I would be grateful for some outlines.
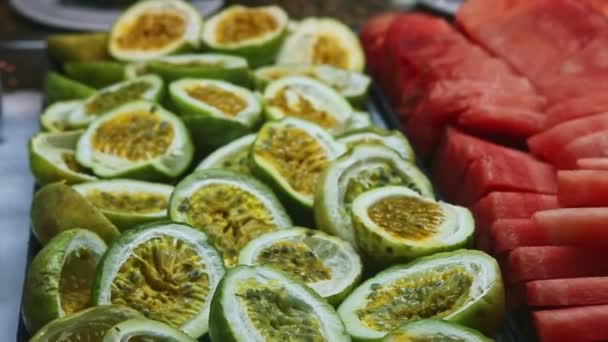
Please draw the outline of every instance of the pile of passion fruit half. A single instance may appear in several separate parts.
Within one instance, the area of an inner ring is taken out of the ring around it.
[[[482,252],[470,250],[476,226],[469,210],[436,200],[430,181],[416,166],[416,156],[403,133],[374,126],[365,106],[370,80],[364,73],[364,57],[356,36],[345,24],[330,18],[292,19],[277,6],[253,7],[231,6],[204,20],[188,2],[176,0],[148,0],[135,3],[118,18],[110,33],[60,35],[49,37],[49,51],[63,69],[49,74],[45,83],[47,105],[40,118],[41,129],[29,142],[30,167],[39,185],[31,207],[32,234],[41,247],[29,265],[24,289],[23,320],[34,341],[300,341],[491,341],[504,314],[504,289],[497,261]]]

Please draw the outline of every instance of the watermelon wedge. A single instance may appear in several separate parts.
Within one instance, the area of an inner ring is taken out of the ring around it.
[[[555,245],[568,245],[585,246],[608,247],[608,206],[601,208],[569,208],[555,209],[540,211],[534,214],[533,219],[537,226],[547,234],[550,241]]]
[[[608,129],[596,132],[576,139],[567,144],[564,148],[561,153],[556,156],[556,166],[569,169],[577,167],[577,159],[594,158],[603,158],[608,157]]]
[[[572,341],[608,341],[608,305],[597,305],[595,306],[587,306],[537,311],[532,314],[534,323],[538,337],[541,342]]]
[[[598,170],[608,170],[608,158],[583,158],[577,160],[577,168],[579,169]]]
[[[554,279],[533,281],[526,283],[526,300],[528,305],[540,307],[573,306],[589,305],[608,304],[608,277],[586,277],[584,278]]]
[[[604,92],[595,92],[584,96],[571,98],[557,103],[547,109],[547,123],[548,127],[552,127],[563,122],[582,117],[601,113],[608,112],[608,98]]]
[[[400,14],[396,13],[386,13],[377,15],[369,19],[362,28],[359,35],[366,57],[366,66],[369,73],[378,79],[379,74],[383,63],[386,63],[383,58],[386,54],[385,44],[386,34],[392,22],[398,18]]]
[[[490,231],[493,248],[493,253],[496,255],[507,252],[519,247],[530,246],[541,246],[550,245],[549,239],[545,231],[538,228],[533,220],[529,219],[498,219],[491,226]]]
[[[608,169],[604,170],[584,170],[558,171],[558,199],[562,207],[600,207],[604,206],[608,207]]]

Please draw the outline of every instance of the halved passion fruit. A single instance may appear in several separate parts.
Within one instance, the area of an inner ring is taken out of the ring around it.
[[[125,306],[138,310],[147,318],[163,322],[180,329],[195,338],[204,335],[208,329],[209,306],[214,292],[225,271],[221,256],[208,239],[205,234],[186,225],[167,222],[157,222],[137,227],[126,232],[111,245],[98,267],[92,295],[94,305],[112,304]]]
[[[261,128],[251,149],[251,160],[254,174],[269,184],[279,195],[288,206],[296,219],[303,225],[309,223],[302,220],[309,217],[313,204],[315,188],[321,174],[329,164],[333,160],[343,153],[344,149],[342,145],[335,142],[332,136],[320,126],[310,122],[293,118],[286,118],[279,121],[274,121],[267,123]]]
[[[262,110],[261,105],[256,95],[248,89],[223,81],[203,79],[183,79],[170,84],[170,93],[172,101],[177,108],[199,146],[217,146],[225,144],[252,131],[262,117]]]
[[[60,132],[71,131],[80,128],[70,126],[69,121],[69,117],[72,112],[84,104],[84,100],[70,100],[68,101],[62,101],[56,102],[46,108],[40,117],[40,123],[41,127],[44,131],[55,132]]]
[[[73,79],[83,83],[94,88],[102,88],[123,81],[125,65],[121,63],[112,61],[91,61],[89,62],[69,62],[64,64],[63,68],[66,74]]]
[[[319,179],[315,194],[314,205],[315,220],[317,227],[331,234],[336,235],[356,246],[351,216],[351,208],[353,200],[362,193],[378,187],[390,185],[401,185],[406,186],[419,193],[426,198],[434,198],[431,184],[427,178],[415,165],[404,159],[396,152],[388,147],[377,144],[363,144],[354,147],[347,153],[330,163]]]
[[[29,266],[24,286],[23,305],[23,318],[29,332],[34,333],[47,323],[55,319],[78,312],[88,307],[90,303],[90,291],[94,276],[96,266],[106,249],[106,244],[95,234],[89,231],[81,229],[73,229],[61,233],[52,239],[34,258]]]
[[[268,119],[275,120],[287,117],[295,117],[316,123],[334,134],[342,133],[347,127],[352,115],[353,110],[349,103],[340,95],[336,91],[324,84],[311,78],[299,76],[290,76],[275,81],[268,85],[263,94],[263,100],[265,107],[265,111]]]
[[[55,320],[47,324],[34,335],[29,342],[80,342],[84,341],[93,342],[102,342],[103,334],[117,323],[131,319],[144,317],[138,312],[128,307],[112,305],[105,305],[90,308]]]
[[[248,7],[238,5],[234,5],[227,8],[210,18],[204,26],[202,36],[203,43],[211,50],[241,56],[247,59],[251,66],[257,66],[272,63],[284,39],[288,22],[288,15],[278,6]]]
[[[402,158],[415,163],[415,155],[414,151],[406,137],[400,132],[396,130],[386,130],[376,127],[367,127],[365,128],[359,129],[347,132],[337,137],[337,140],[345,145],[349,149],[362,144],[380,144],[395,150]]]
[[[126,230],[140,224],[167,219],[167,210],[170,197],[174,188],[170,185],[140,181],[123,179],[117,179],[84,183],[74,186],[75,190],[92,203],[117,227],[121,230]]]
[[[239,255],[239,264],[248,265],[268,265],[282,270],[309,286],[332,304],[338,304],[358,283],[362,274],[362,264],[359,256],[349,243],[336,237],[314,230],[303,228],[291,228],[265,234],[249,242]]]
[[[172,220],[187,223],[200,230],[204,231],[223,255],[226,266],[232,266],[236,264],[239,252],[248,242],[262,234],[292,226],[291,221],[281,204],[269,188],[251,176],[228,170],[212,169],[210,170],[199,170],[183,179],[176,187],[170,201],[169,214]]]
[[[483,252],[468,250],[460,250],[455,252],[441,253],[419,259],[411,263],[390,268],[367,280],[357,288],[343,301],[338,310],[349,332],[353,338],[361,341],[381,338],[397,327],[411,320],[432,318],[446,320],[480,330],[492,336],[501,322],[504,314],[504,290],[499,267],[494,259]]]
[[[107,50],[108,40],[108,33],[104,32],[94,32],[90,33],[71,33],[51,34],[47,36],[46,41],[47,51],[50,56],[60,63],[69,62],[82,62],[108,60],[110,57]]]
[[[129,103],[111,111],[94,121],[83,134],[78,143],[76,153],[76,157],[79,163],[93,170],[96,175],[105,178],[115,178],[122,177],[146,180],[160,180],[174,178],[180,175],[189,165],[193,156],[193,148],[188,131],[182,121],[172,113],[164,109],[157,104],[144,101],[138,101]]]
[[[251,174],[249,157],[251,146],[256,138],[256,134],[249,134],[233,141],[224,146],[217,149],[208,156],[197,166],[196,170],[200,170],[216,168],[227,169],[247,174]]]
[[[386,186],[367,191],[356,197],[352,203],[352,218],[357,246],[367,255],[368,260],[372,260],[380,264],[393,264],[399,262],[408,261],[421,256],[468,247],[472,244],[475,225],[472,215],[468,209],[425,198],[418,193],[404,186]]]
[[[38,133],[30,138],[28,149],[30,168],[38,184],[42,185],[53,182],[64,181],[69,184],[74,184],[96,180],[97,178],[89,173],[75,161],[75,150],[78,140],[82,134],[82,130],[73,132],[53,133]]]
[[[371,116],[369,112],[357,110],[354,110],[352,116],[350,122],[349,122],[345,131],[343,134],[346,134],[357,130],[374,127]]]
[[[237,266],[228,272],[220,284],[212,301],[210,320],[210,336],[213,341],[327,341],[338,342],[351,340],[344,327],[343,323],[333,307],[307,286],[283,272],[268,266]]]
[[[95,94],[95,89],[87,86],[77,81],[73,80],[55,72],[47,72],[44,82],[44,100],[47,105],[51,105],[59,101],[64,101],[80,99],[84,99]]]
[[[180,330],[167,324],[152,320],[144,319],[132,319],[116,324],[104,334],[102,342],[117,342],[138,341],[136,340],[155,342],[196,342],[194,339]]]
[[[122,14],[114,24],[110,35],[109,52],[116,59],[126,61],[138,61],[147,60],[183,51],[196,49],[199,45],[199,37],[202,27],[202,19],[198,11],[185,1],[175,0],[147,0],[141,1],[130,7]]]
[[[357,37],[349,27],[342,23],[332,18],[308,18],[299,23],[295,32],[289,36],[283,45],[277,59],[277,63],[288,64],[324,64],[333,66],[339,68],[357,72],[362,72],[365,64],[365,59],[362,48]]]
[[[421,319],[407,322],[396,329],[382,339],[382,342],[398,342],[421,341],[470,342],[489,342],[493,341],[476,331],[458,324],[443,320],[429,319]]]

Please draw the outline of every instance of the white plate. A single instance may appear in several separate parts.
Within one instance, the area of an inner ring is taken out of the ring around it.
[[[78,5],[72,3],[68,4],[61,0],[11,0],[12,6],[21,14],[34,21],[51,26],[65,29],[95,31],[106,31],[110,29],[113,22],[122,11],[116,8],[107,9],[105,8],[95,8],[90,6]],[[214,12],[223,5],[223,0],[192,0],[192,5],[198,9],[204,16]]]

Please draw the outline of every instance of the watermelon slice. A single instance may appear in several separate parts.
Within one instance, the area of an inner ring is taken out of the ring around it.
[[[585,278],[555,279],[531,281],[526,284],[526,300],[529,306],[553,306],[576,306],[587,305],[608,304],[608,277],[587,277]]]
[[[588,306],[537,311],[532,314],[538,337],[541,342],[572,341],[604,341],[608,340],[608,305],[597,305],[593,306]]]
[[[563,168],[577,168],[577,159],[594,158],[601,158],[608,157],[608,129],[596,132],[576,139],[565,146],[561,153],[556,156],[556,166]]]
[[[579,169],[598,170],[608,170],[608,158],[583,158],[577,160],[577,168]]]
[[[369,73],[374,76],[378,77],[383,63],[385,63],[384,57],[386,53],[385,45],[386,35],[391,24],[401,15],[397,13],[386,13],[374,16],[367,21],[361,30],[359,35],[366,57],[366,66]]]
[[[541,230],[545,231],[552,243],[556,245],[572,245],[608,247],[608,208],[567,208],[546,210],[537,212],[533,217],[536,224]]]
[[[540,132],[546,127],[546,115],[540,112],[524,108],[491,105],[487,106],[479,106],[470,108],[463,112],[458,118],[458,125],[466,129],[486,135],[498,134],[515,139],[523,139]]]
[[[608,112],[608,97],[605,92],[593,92],[584,96],[570,98],[552,105],[547,111],[547,126],[552,127],[563,122],[582,117],[601,113]]]
[[[558,171],[558,200],[563,207],[600,207],[604,206],[608,207],[608,169],[606,170],[584,170],[562,171]]]
[[[550,245],[549,239],[545,231],[538,228],[533,220],[529,219],[498,219],[491,226],[490,231],[493,247],[494,254],[498,255],[512,250],[519,247],[528,246],[539,246]]]

